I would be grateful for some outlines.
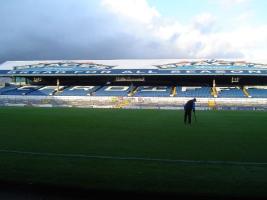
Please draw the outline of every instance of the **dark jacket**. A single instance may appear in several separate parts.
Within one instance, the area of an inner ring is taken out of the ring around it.
[[[195,113],[195,103],[194,99],[190,100],[184,105],[184,110],[191,111],[193,110]]]

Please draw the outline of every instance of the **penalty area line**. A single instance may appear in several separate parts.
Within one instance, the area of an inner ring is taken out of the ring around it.
[[[252,162],[232,161],[217,161],[219,160],[214,161],[206,160],[208,161],[202,160],[189,160],[169,159],[154,158],[136,157],[130,157],[110,156],[95,155],[77,154],[69,154],[55,153],[35,152],[24,151],[12,150],[0,150],[0,153],[13,154],[23,155],[38,156],[56,157],[73,158],[94,159],[112,160],[139,161],[146,161],[159,162],[166,163],[187,164],[193,164],[214,165],[222,165],[243,166],[266,166],[267,168],[267,162]]]

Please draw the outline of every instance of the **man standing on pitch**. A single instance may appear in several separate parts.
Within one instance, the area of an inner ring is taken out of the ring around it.
[[[195,115],[195,106],[196,98],[193,99],[188,101],[184,106],[184,123],[186,124],[188,118],[188,122],[191,126],[191,117],[192,109]]]

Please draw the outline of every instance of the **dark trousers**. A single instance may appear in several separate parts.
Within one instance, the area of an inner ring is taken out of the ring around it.
[[[184,123],[186,124],[188,118],[188,123],[191,124],[191,116],[192,110],[188,109],[185,109],[184,112]]]

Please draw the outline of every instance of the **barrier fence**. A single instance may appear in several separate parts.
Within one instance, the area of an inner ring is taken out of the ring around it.
[[[133,108],[138,109],[150,109],[182,109],[185,102],[193,98],[163,97],[102,97],[90,96],[86,97],[70,96],[32,96],[0,95],[0,106],[25,106],[48,107],[73,107],[96,108],[124,108],[129,109]],[[196,106],[200,109],[207,109],[230,110],[267,110],[267,99],[253,98],[197,98]]]

